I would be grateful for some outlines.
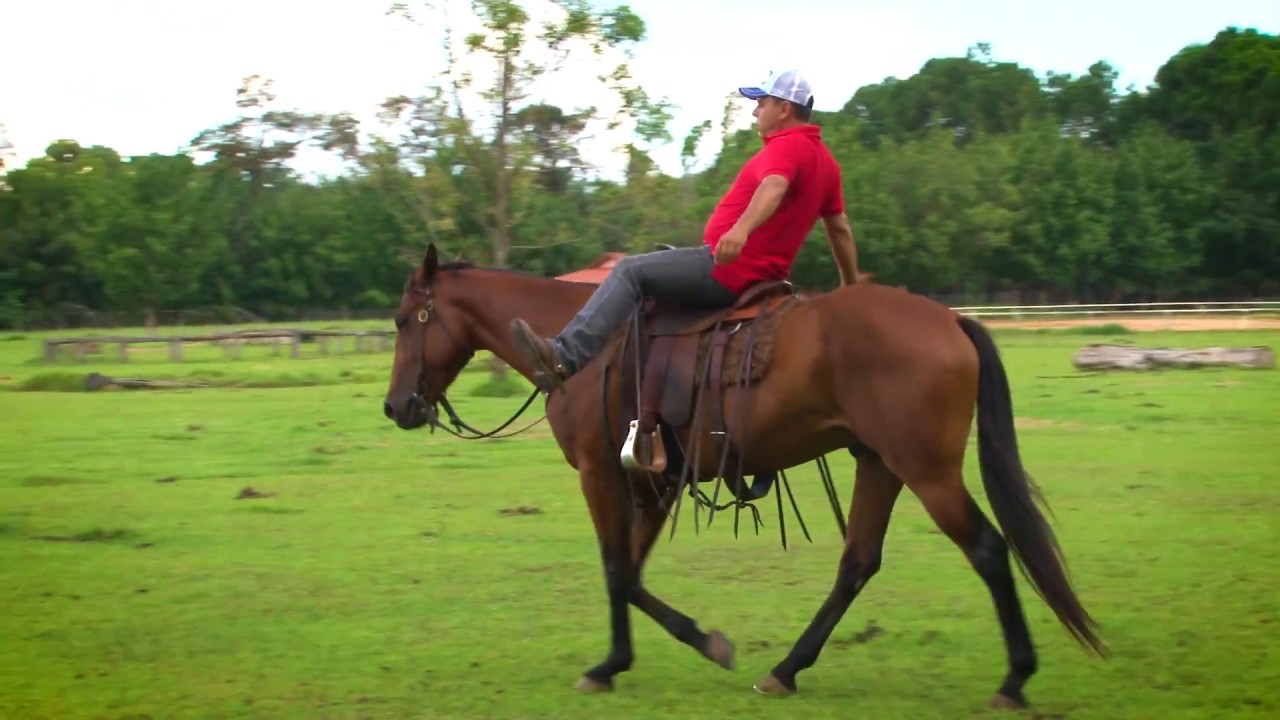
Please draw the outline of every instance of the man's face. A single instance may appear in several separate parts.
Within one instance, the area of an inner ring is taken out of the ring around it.
[[[774,132],[780,128],[787,111],[785,107],[786,103],[777,98],[767,96],[757,100],[757,106],[753,112],[757,125],[759,134],[762,138]]]

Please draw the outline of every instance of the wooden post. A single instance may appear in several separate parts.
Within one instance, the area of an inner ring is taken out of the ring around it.
[[[329,350],[329,336],[325,335],[318,335],[317,337],[319,344],[320,351],[322,355],[327,355]]]
[[[118,345],[119,361],[122,363],[127,363],[129,358],[129,342],[121,340]]]
[[[295,359],[300,357],[301,338],[300,334],[295,333],[291,340],[291,357]]]
[[[44,346],[44,354],[46,362],[54,362],[56,359],[58,348],[58,343],[51,340],[45,340],[43,344]]]
[[[84,342],[77,342],[75,345],[75,355],[77,362],[85,362],[86,346]]]
[[[183,342],[181,338],[173,338],[169,340],[170,356],[171,361],[180,362],[183,360]]]

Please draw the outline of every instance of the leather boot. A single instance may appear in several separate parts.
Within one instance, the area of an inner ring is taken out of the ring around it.
[[[557,358],[552,347],[531,328],[524,320],[517,318],[510,323],[510,329],[518,347],[534,367],[534,384],[548,394],[554,390],[561,389],[568,375],[566,368]]]

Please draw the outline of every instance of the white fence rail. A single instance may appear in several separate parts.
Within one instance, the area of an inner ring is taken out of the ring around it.
[[[1263,301],[1215,301],[1193,302],[1129,303],[1111,303],[1043,305],[962,306],[952,308],[957,312],[976,317],[1037,318],[1139,315],[1221,315],[1280,314],[1280,300]]]

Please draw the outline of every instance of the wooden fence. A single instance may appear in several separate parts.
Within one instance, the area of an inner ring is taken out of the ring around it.
[[[278,357],[287,347],[290,358],[300,358],[302,343],[314,341],[322,355],[345,353],[350,344],[350,352],[388,352],[393,344],[394,330],[303,330],[271,329],[197,335],[86,336],[51,338],[44,341],[44,359],[49,362],[56,361],[60,353],[70,352],[77,361],[84,362],[87,355],[103,352],[107,347],[116,346],[118,362],[128,362],[131,348],[137,345],[168,345],[170,361],[181,362],[184,358],[184,347],[191,344],[213,344],[222,346],[227,358],[240,359],[244,345],[269,345]]]

